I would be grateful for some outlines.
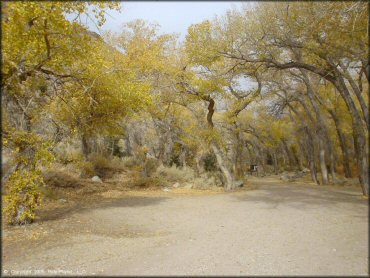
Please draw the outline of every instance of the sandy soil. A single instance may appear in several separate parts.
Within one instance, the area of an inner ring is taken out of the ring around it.
[[[67,204],[43,215],[40,221],[27,227],[5,227],[3,234],[3,275],[195,275],[368,275],[368,201],[363,198],[358,188],[322,187],[297,183],[282,183],[276,178],[253,178],[249,181],[255,187],[233,193],[207,192],[190,194],[179,190],[168,192],[104,192],[96,201],[73,205]]]

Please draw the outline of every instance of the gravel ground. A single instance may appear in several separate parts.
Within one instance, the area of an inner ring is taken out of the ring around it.
[[[257,185],[255,189],[231,193],[202,195],[176,195],[165,192],[151,196],[129,196],[106,200],[94,205],[69,211],[33,225],[4,231],[3,254],[3,275],[126,275],[313,275],[368,275],[368,201],[363,198],[359,190],[298,184],[284,184],[275,178],[252,178],[251,183]]]

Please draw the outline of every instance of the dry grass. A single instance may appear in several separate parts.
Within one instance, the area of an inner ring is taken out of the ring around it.
[[[44,173],[44,180],[47,185],[52,187],[67,188],[76,188],[81,187],[85,185],[85,180],[77,177],[64,171],[60,170],[50,170]]]
[[[95,175],[99,176],[101,178],[111,178],[115,173],[120,172],[125,170],[125,168],[120,159],[115,157],[105,157],[99,154],[91,154],[88,159],[92,166],[94,174]]]
[[[190,168],[186,167],[182,168],[178,168],[175,166],[170,167],[166,167],[162,165],[160,165],[153,176],[160,178],[165,181],[170,183],[181,182],[190,181],[194,179],[195,175],[194,171]]]

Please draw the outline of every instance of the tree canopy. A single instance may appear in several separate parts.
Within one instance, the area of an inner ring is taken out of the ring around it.
[[[34,210],[39,201],[39,188],[43,183],[41,169],[57,159],[55,147],[63,142],[75,140],[81,144],[82,160],[86,160],[96,149],[98,138],[106,139],[106,150],[113,144],[112,153],[120,140],[124,140],[128,151],[115,154],[121,156],[138,156],[143,153],[166,165],[176,164],[180,167],[192,167],[200,174],[212,156],[215,170],[221,173],[225,190],[233,190],[237,180],[244,176],[250,164],[258,164],[262,173],[270,170],[275,174],[287,169],[309,169],[313,181],[318,184],[336,183],[342,174],[347,178],[358,177],[365,196],[369,191],[368,161],[369,99],[368,7],[365,2],[288,2],[270,3],[260,2],[255,5],[229,11],[224,15],[190,26],[184,42],[173,34],[160,34],[159,26],[138,19],[124,25],[119,33],[106,32],[102,36],[90,31],[81,22],[81,16],[86,15],[99,26],[104,25],[106,9],[120,9],[118,2],[31,2],[2,2],[2,91],[3,147],[9,150],[15,165],[5,178],[10,193],[8,211],[14,220],[19,214],[21,204],[25,210],[20,221],[28,221],[34,218]]]

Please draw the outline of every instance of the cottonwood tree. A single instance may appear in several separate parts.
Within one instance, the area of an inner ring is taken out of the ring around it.
[[[368,151],[366,141],[368,129],[368,109],[366,102],[368,95],[363,88],[368,85],[363,80],[368,78],[367,27],[367,12],[365,3],[305,3],[301,4],[293,3],[260,3],[253,9],[229,12],[223,20],[215,21],[214,32],[218,32],[217,40],[220,41],[218,49],[214,47],[212,57],[222,56],[234,61],[235,65],[242,66],[253,64],[264,66],[271,69],[285,70],[296,69],[309,72],[325,80],[338,91],[345,103],[352,122],[354,144],[359,178],[364,194],[368,196]],[[334,10],[336,16],[331,16]]]

